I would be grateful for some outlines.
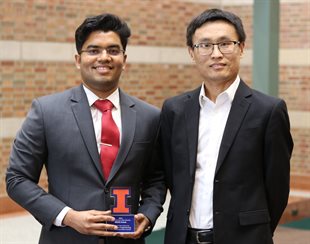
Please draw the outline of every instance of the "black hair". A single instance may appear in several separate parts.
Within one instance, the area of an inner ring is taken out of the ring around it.
[[[130,29],[126,23],[117,16],[109,13],[105,13],[103,14],[86,18],[82,24],[76,29],[75,36],[76,49],[79,54],[83,45],[91,33],[95,31],[101,31],[105,32],[112,31],[118,34],[120,38],[123,50],[126,50],[127,43],[131,33]]]
[[[192,47],[193,45],[192,39],[195,32],[195,31],[207,22],[211,22],[219,20],[222,20],[229,23],[234,26],[234,27],[236,31],[240,42],[245,42],[246,36],[241,19],[236,15],[230,12],[219,9],[210,9],[203,12],[192,20],[188,26],[187,29],[186,37],[187,41],[187,46]]]

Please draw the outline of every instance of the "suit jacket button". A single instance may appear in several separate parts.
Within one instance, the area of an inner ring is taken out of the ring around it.
[[[190,214],[190,210],[188,209],[187,208],[186,214],[189,215]]]
[[[107,195],[109,193],[109,189],[104,189],[104,191]]]

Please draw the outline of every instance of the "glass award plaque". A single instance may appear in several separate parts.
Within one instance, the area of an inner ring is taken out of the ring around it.
[[[111,187],[110,190],[110,194],[111,198],[114,198],[114,204],[111,209],[112,215],[115,219],[115,221],[110,223],[118,226],[118,229],[114,231],[116,232],[123,233],[130,233],[135,231],[135,223],[134,214],[130,213],[131,208],[129,207],[127,203],[127,199],[131,197],[131,192],[130,187]]]

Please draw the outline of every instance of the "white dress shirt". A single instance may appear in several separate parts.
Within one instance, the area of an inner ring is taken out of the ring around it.
[[[95,101],[99,99],[100,98],[96,95],[90,90],[87,87],[83,86],[84,89],[86,94],[91,111],[94,127],[97,143],[98,148],[98,152],[100,153],[101,133],[101,129],[102,125],[101,121],[102,117],[102,112],[93,105]],[[113,93],[106,98],[106,100],[108,100],[112,102],[114,106],[112,110],[112,115],[113,119],[117,126],[119,130],[120,135],[119,137],[121,143],[121,135],[122,131],[121,120],[121,111],[119,93],[119,89],[116,89]]]
[[[101,132],[102,123],[101,120],[102,116],[102,112],[93,105],[95,101],[99,99],[99,97],[93,93],[93,92],[83,85],[84,90],[86,94],[90,108],[93,121],[94,129],[97,143],[98,151],[100,154]],[[119,95],[119,89],[116,89],[113,93],[106,98],[108,100],[112,102],[114,106],[112,110],[112,116],[119,130],[120,136],[120,143],[121,141],[121,134],[122,130],[121,125],[121,111]],[[72,208],[66,206],[57,216],[54,222],[54,225],[59,226],[63,226],[62,223],[63,220],[68,211]]]
[[[217,96],[215,103],[208,98],[205,94],[204,83],[202,85],[199,97],[200,109],[198,141],[195,181],[192,198],[192,202],[189,219],[191,228],[204,229],[209,229],[213,228],[213,187],[215,171],[221,142],[233,99],[240,82],[239,76],[237,76],[236,80],[224,91]]]

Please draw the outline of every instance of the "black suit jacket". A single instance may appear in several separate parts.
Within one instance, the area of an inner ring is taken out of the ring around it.
[[[98,244],[98,237],[83,235],[68,227],[57,227],[52,224],[55,218],[64,207],[68,206],[76,210],[109,210],[113,204],[113,200],[110,196],[110,187],[131,187],[131,198],[129,199],[132,213],[142,213],[149,218],[153,225],[162,210],[162,205],[165,195],[165,189],[163,174],[158,156],[153,149],[157,139],[160,113],[159,109],[120,91],[120,100],[122,124],[122,138],[120,148],[109,177],[106,182],[103,176],[89,105],[83,87],[79,86],[64,92],[35,99],[25,121],[17,135],[13,145],[6,177],[7,183],[7,191],[10,197],[31,213],[43,226],[40,239],[40,244],[70,243],[75,244]],[[144,239],[135,240],[115,238],[108,238],[106,244],[144,244]],[[43,165],[46,167],[48,178],[48,193],[37,185]]]
[[[214,181],[213,206],[214,240],[216,244],[271,244],[273,233],[282,214],[287,204],[289,189],[289,182],[290,160],[293,144],[290,133],[290,126],[286,106],[283,100],[265,95],[248,87],[242,80],[235,95],[225,128],[219,152]],[[195,176],[198,136],[199,114],[200,110],[199,101],[200,87],[195,90],[167,100],[164,104],[162,109],[161,138],[165,167],[167,184],[171,194],[171,200],[168,212],[165,239],[166,244],[176,243],[185,244],[187,227],[189,226],[189,216]]]

